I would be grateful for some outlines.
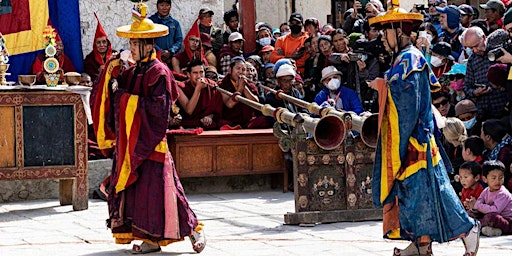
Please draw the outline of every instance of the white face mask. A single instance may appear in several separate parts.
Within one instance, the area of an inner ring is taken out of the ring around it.
[[[476,123],[476,117],[475,117],[471,119],[466,121],[463,121],[463,123],[466,129],[470,129],[473,128],[473,127]]]
[[[331,79],[326,86],[329,90],[335,91],[340,87],[341,81],[338,79]]]
[[[263,38],[260,38],[259,41],[260,45],[265,46],[270,45],[271,43],[271,38],[267,37]]]
[[[431,56],[431,62],[432,66],[437,67],[441,66],[442,64],[442,59],[438,58],[440,57],[435,56]]]

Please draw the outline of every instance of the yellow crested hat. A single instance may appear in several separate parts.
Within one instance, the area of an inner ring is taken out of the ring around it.
[[[123,26],[117,28],[116,33],[118,36],[126,38],[157,38],[168,34],[168,27],[160,24],[156,24],[151,20],[146,18],[147,14],[147,6],[143,3],[138,3],[132,10],[132,19],[133,21],[131,25],[127,25]]]
[[[423,22],[423,15],[418,13],[411,13],[399,7],[399,0],[392,0],[390,6],[386,12],[380,14],[375,17],[369,19],[369,25],[381,25],[398,22],[406,22],[419,23]]]

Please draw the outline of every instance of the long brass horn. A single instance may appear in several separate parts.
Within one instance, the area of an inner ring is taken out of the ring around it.
[[[257,110],[262,112],[263,115],[273,117],[280,123],[285,123],[294,127],[296,127],[300,124],[302,124],[306,132],[312,134],[315,141],[319,147],[325,150],[331,150],[337,148],[343,143],[345,136],[345,125],[341,117],[332,115],[321,118],[313,118],[306,114],[300,114],[294,113],[285,108],[275,108],[268,104],[263,105],[263,104],[256,102],[230,92],[215,85],[213,88],[230,97],[234,97],[234,99]]]
[[[311,113],[319,115],[322,117],[332,115],[340,117],[344,121],[347,130],[353,130],[359,133],[363,142],[370,147],[375,148],[377,144],[378,124],[378,114],[375,113],[364,117],[360,116],[353,112],[347,111],[339,111],[332,108],[324,108],[315,103],[310,103],[286,94],[279,90],[279,91],[263,85],[260,85],[260,87],[273,93],[277,99],[283,99],[291,102],[296,105],[306,109]]]

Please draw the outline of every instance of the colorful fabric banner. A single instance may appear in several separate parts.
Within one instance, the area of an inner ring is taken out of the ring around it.
[[[6,47],[11,56],[9,62],[10,66],[8,71],[11,75],[7,76],[7,80],[17,82],[17,76],[21,74],[30,74],[32,65],[37,55],[43,50],[44,46],[43,30],[48,23],[49,18],[52,24],[58,31],[64,43],[64,52],[72,61],[77,71],[81,72],[83,69],[83,60],[80,27],[79,5],[78,0],[50,0],[44,1],[40,0],[36,1],[23,0],[9,1],[3,0],[0,4],[0,31],[4,36],[6,40]]]

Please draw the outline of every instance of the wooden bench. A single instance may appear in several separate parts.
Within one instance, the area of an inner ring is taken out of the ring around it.
[[[204,177],[219,176],[242,175],[283,173],[284,185],[283,191],[286,191],[288,186],[288,173],[285,167],[283,153],[278,144],[278,140],[273,134],[272,129],[246,129],[244,130],[210,131],[205,131],[198,135],[178,135],[174,134],[168,136],[170,148],[173,155],[176,167],[180,177]]]

